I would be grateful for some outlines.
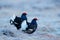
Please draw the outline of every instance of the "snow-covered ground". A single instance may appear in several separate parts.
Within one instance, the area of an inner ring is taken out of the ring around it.
[[[0,0],[0,40],[60,40],[60,0]],[[37,23],[38,23],[38,27],[36,31],[32,34],[28,34],[24,33],[19,30],[18,30],[12,25],[10,25],[9,21],[11,16],[12,18],[13,14],[14,14],[18,16],[21,16],[22,12],[27,12],[28,15],[27,15],[29,23],[34,17],[37,17],[38,18]],[[2,33],[7,31],[8,32],[7,35],[5,35]],[[9,33],[12,32],[14,33]],[[12,35],[12,36],[11,37],[11,35]]]

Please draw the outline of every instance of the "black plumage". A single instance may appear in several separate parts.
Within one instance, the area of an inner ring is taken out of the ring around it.
[[[28,26],[25,31],[24,29],[23,31],[29,34],[31,34],[35,32],[37,28],[37,21],[36,23],[37,18],[35,18],[30,22],[32,23],[26,22]]]
[[[27,19],[26,15],[28,14],[24,13],[20,16],[22,17],[18,17],[16,16],[13,22],[11,18],[10,23],[10,24],[13,24],[17,29],[18,31],[21,27],[21,23],[25,20],[27,20]],[[11,22],[12,22],[13,23],[11,23]]]

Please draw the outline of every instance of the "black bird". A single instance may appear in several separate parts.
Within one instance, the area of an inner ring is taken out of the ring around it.
[[[21,17],[14,16],[12,21],[12,19],[10,19],[10,24],[14,25],[17,29],[18,31],[21,27],[21,23],[25,20],[27,20],[27,16],[26,18],[27,13],[24,12],[21,16]]]
[[[37,18],[35,18],[30,22],[32,23],[30,23],[26,21],[22,22],[22,26],[20,27],[22,27],[22,31],[26,33],[31,34],[35,32],[37,28],[37,21],[36,23]]]

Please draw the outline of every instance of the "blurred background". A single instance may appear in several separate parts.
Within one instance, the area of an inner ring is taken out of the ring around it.
[[[14,32],[19,35],[21,36],[18,36],[15,38],[10,39],[10,36],[9,38],[4,36],[1,37],[0,35],[0,37],[2,40],[20,40],[21,37],[21,40],[60,40],[60,0],[0,0],[0,30],[4,29],[8,30],[6,29],[13,30],[13,32]],[[9,20],[11,19],[9,18],[13,16],[13,14],[14,14],[18,16],[22,16],[20,15],[24,12],[27,12],[28,15],[27,16],[29,22],[35,17],[39,18],[38,19],[37,24],[38,22],[38,27],[36,31],[33,35],[24,34],[23,36],[23,34],[23,33],[16,32],[18,33],[15,32],[17,31],[15,27],[10,25]],[[25,38],[24,36],[24,35],[27,36]],[[0,34],[1,34],[1,33],[0,32]],[[3,39],[3,38],[4,38],[5,39]]]

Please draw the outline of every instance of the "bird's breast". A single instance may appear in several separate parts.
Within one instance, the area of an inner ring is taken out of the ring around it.
[[[21,30],[26,30],[27,26],[28,26],[26,22],[26,20],[22,22],[21,26]]]

